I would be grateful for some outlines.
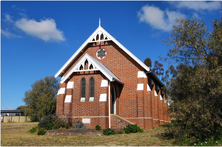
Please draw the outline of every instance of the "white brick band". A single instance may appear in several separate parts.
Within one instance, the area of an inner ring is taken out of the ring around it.
[[[137,77],[140,78],[146,78],[147,77],[144,71],[138,71],[138,73]]]
[[[137,84],[137,90],[144,90],[144,84]]]
[[[108,80],[102,80],[101,85],[101,87],[108,87]]]
[[[61,94],[65,94],[65,88],[60,88],[57,94],[57,95]]]
[[[100,99],[99,100],[100,102],[107,101],[107,94],[100,94]]]
[[[67,87],[67,89],[73,89],[74,87],[74,82],[68,82]]]
[[[65,103],[71,103],[72,97],[72,95],[66,95],[64,104]]]

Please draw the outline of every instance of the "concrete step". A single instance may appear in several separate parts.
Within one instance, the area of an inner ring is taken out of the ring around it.
[[[135,124],[125,119],[120,116],[115,114],[111,114],[111,128],[119,129],[122,128],[126,127],[126,125],[131,124]]]

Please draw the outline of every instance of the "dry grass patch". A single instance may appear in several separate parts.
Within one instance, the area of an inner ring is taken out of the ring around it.
[[[33,122],[29,123],[25,122],[27,123],[1,123],[1,134],[6,134],[16,132],[23,132],[27,131],[33,127],[37,126],[38,124],[38,122]]]
[[[28,130],[35,126],[37,126],[37,123],[19,123],[17,124],[2,124],[1,129],[6,133],[2,133],[1,138],[1,145],[4,146],[102,146],[141,146],[160,145],[158,146],[164,145],[168,145],[168,146],[172,145],[173,140],[165,140],[157,137],[157,134],[160,133],[164,132],[164,128],[163,127],[155,128],[152,130],[145,130],[143,133],[119,134],[107,136],[103,135],[90,135],[68,136],[50,136],[42,135],[44,136],[28,133]],[[6,134],[7,131],[11,134]],[[27,131],[25,132],[20,132],[22,131]],[[12,132],[16,132],[17,133],[12,133]]]

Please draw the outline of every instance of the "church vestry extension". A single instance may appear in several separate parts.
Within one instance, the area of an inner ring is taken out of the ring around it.
[[[57,96],[57,100],[56,113],[59,117],[73,122],[80,119],[86,126],[88,128],[94,129],[97,124],[103,129],[108,128],[122,128],[129,124],[136,124],[143,129],[152,129],[152,128],[171,121],[167,113],[168,103],[165,99],[165,95],[160,88],[164,86],[162,83],[151,71],[149,67],[147,66],[107,32],[107,31],[103,29],[99,22],[99,26],[93,33],[71,57],[54,76],[56,77],[61,76],[60,87]]]

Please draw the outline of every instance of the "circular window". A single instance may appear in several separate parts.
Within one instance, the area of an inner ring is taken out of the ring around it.
[[[97,50],[96,55],[98,59],[104,59],[106,57],[107,53],[107,51],[105,49],[101,48]]]

